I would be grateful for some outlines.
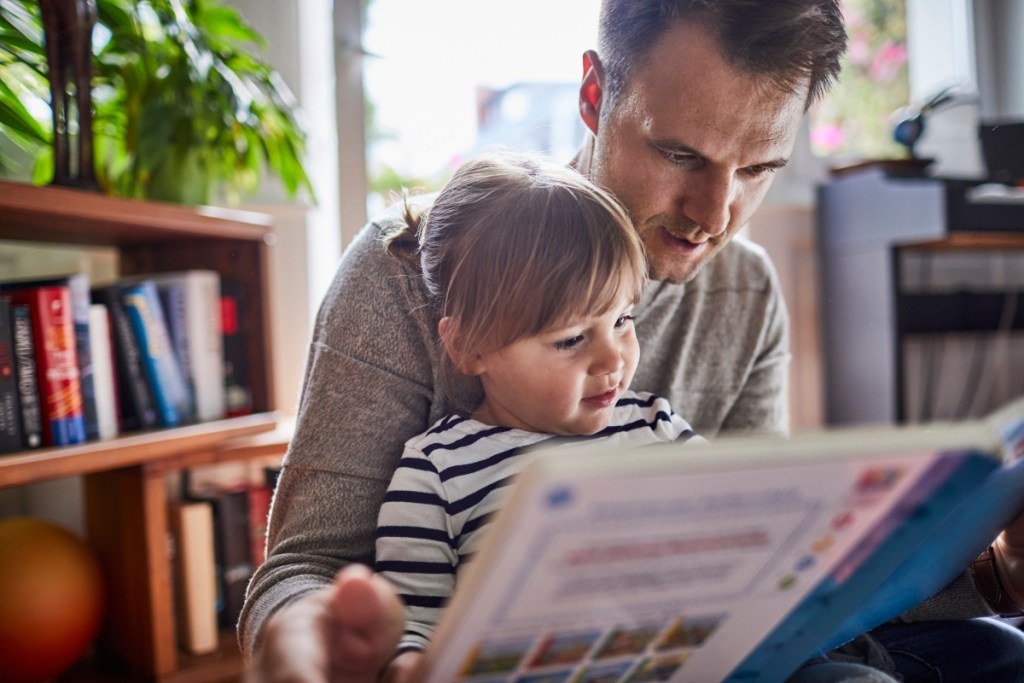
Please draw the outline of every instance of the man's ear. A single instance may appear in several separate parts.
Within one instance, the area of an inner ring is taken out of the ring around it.
[[[454,366],[462,374],[470,376],[480,375],[483,370],[478,358],[466,358],[461,343],[461,337],[458,322],[449,315],[441,319],[438,324],[438,333],[444,350]]]
[[[583,53],[583,75],[579,95],[579,106],[582,119],[589,130],[595,135],[597,134],[600,111],[603,95],[602,76],[602,66],[596,52],[591,49]]]

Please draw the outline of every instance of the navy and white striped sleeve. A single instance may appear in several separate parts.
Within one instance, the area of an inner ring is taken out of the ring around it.
[[[376,537],[376,571],[392,582],[406,606],[406,630],[398,652],[423,649],[431,636],[442,609],[454,589],[458,555],[449,517],[446,511],[446,498],[440,477],[432,462],[415,449],[407,447],[390,485],[380,512]]]

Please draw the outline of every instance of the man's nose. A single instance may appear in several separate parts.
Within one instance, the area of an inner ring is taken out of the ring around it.
[[[694,183],[683,207],[687,217],[701,228],[702,232],[713,237],[718,236],[725,232],[729,226],[732,204],[736,190],[734,180],[731,173],[718,173],[708,172],[701,177],[701,182]]]

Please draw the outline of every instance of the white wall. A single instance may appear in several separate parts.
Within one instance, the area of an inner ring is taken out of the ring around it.
[[[1020,0],[974,0],[978,74],[982,97],[981,110],[984,117],[995,119],[1024,120],[1024,16],[1024,3]]]
[[[335,270],[341,251],[341,233],[339,227],[339,187],[334,67],[334,44],[331,0],[281,0],[271,3],[260,0],[229,0],[268,42],[268,59],[296,96],[308,131],[306,168],[314,187],[317,204],[287,199],[279,183],[273,181],[266,183],[259,196],[246,202],[246,208],[264,212],[273,216],[276,242],[270,249],[270,286],[272,365],[274,369],[275,407],[289,413],[295,410],[315,312]]]

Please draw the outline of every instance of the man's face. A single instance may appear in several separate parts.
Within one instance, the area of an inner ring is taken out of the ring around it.
[[[593,180],[614,193],[628,209],[647,251],[652,279],[680,283],[690,280],[747,222],[766,194],[774,171],[785,165],[792,151],[804,110],[807,88],[791,93],[766,79],[744,74],[725,62],[712,39],[698,24],[678,23],[662,35],[647,59],[626,85],[612,111],[599,115],[600,100],[588,115],[586,98],[600,92],[599,76],[592,68],[585,76],[580,100],[584,120],[596,137],[589,171]]]

